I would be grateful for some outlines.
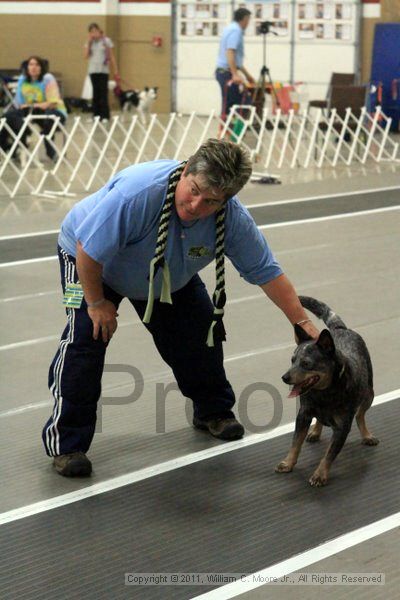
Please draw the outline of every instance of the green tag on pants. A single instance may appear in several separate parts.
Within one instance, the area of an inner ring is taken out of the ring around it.
[[[84,295],[83,290],[81,284],[77,283],[67,283],[66,285],[65,292],[63,298],[63,305],[69,308],[81,308],[82,302]]]

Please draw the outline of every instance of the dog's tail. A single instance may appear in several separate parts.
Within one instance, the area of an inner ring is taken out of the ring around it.
[[[323,320],[327,327],[331,329],[339,329],[341,328],[346,329],[347,327],[341,318],[333,312],[329,306],[324,303],[317,300],[311,297],[305,296],[299,296],[299,299],[303,307],[304,307],[315,315],[319,318]]]

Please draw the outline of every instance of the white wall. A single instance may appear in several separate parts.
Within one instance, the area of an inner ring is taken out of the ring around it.
[[[325,97],[332,71],[343,72],[354,72],[356,64],[357,42],[358,32],[355,20],[357,0],[346,0],[352,4],[352,36],[350,40],[324,40],[314,39],[308,40],[300,39],[298,27],[298,4],[305,4],[296,0],[291,0],[289,10],[289,31],[286,37],[267,36],[266,63],[270,70],[273,80],[285,83],[289,82],[292,74],[294,82],[307,82],[307,94],[313,99]],[[177,111],[186,113],[194,110],[205,115],[213,109],[220,110],[220,89],[214,74],[219,44],[219,37],[189,37],[177,36]],[[257,80],[263,63],[263,47],[262,36],[245,35],[245,66]],[[330,2],[335,12],[335,4],[342,4],[339,0]],[[250,1],[245,4],[250,10],[254,8]],[[183,0],[179,0],[179,4],[188,4]],[[231,22],[228,15],[227,22]]]

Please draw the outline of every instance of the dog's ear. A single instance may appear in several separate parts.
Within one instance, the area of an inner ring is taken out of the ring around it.
[[[328,329],[324,329],[320,334],[318,340],[317,339],[317,344],[320,348],[322,350],[326,353],[331,355],[335,353],[335,346],[334,341],[330,332]]]
[[[148,86],[147,85],[144,89],[144,91],[148,92],[149,90]]]
[[[295,333],[299,341],[299,343],[302,343],[306,341],[310,341],[313,339],[300,325],[296,324],[294,325]]]

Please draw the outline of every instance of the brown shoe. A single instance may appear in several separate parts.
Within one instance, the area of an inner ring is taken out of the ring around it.
[[[63,476],[70,477],[85,477],[90,476],[92,469],[92,465],[90,461],[83,452],[75,452],[73,453],[61,455],[54,457],[53,465],[58,473]]]
[[[195,417],[193,419],[193,425],[195,428],[207,431],[214,437],[225,440],[234,440],[241,439],[244,434],[244,427],[234,418],[212,418],[208,420],[202,420]]]

